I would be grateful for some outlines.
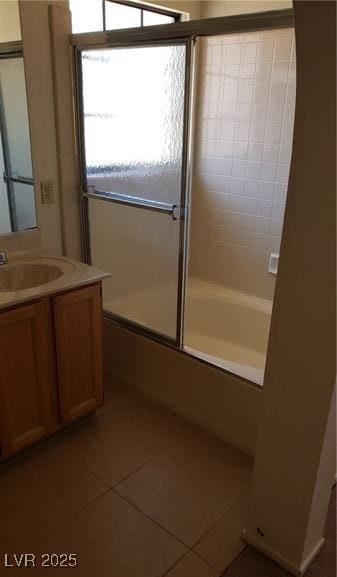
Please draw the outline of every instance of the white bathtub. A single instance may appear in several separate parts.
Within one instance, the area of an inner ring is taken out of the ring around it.
[[[259,385],[263,384],[264,371],[272,306],[272,302],[232,290],[191,277],[188,282],[186,300],[184,348],[185,351],[245,378]]]

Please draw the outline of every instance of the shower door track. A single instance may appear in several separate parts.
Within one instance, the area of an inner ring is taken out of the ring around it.
[[[113,47],[146,46],[185,41],[187,48],[185,114],[183,145],[184,150],[182,203],[180,217],[181,228],[180,241],[178,285],[177,335],[175,339],[108,311],[104,311],[104,316],[119,325],[158,342],[168,345],[193,358],[195,357],[183,349],[184,310],[185,306],[185,292],[189,236],[189,219],[192,171],[192,141],[194,114],[195,55],[197,37],[210,36],[294,27],[294,9],[278,10],[180,22],[169,24],[119,30],[73,34],[69,37],[74,51],[75,74],[77,143],[78,141],[80,179],[82,184],[80,190],[83,253],[85,262],[91,263],[89,218],[88,211],[88,199],[93,198],[124,203],[122,199],[113,199],[111,194],[93,194],[83,188],[85,164],[83,129],[81,120],[82,108],[81,96],[82,82],[79,61],[80,50]],[[173,215],[172,206],[163,211]],[[216,367],[223,372],[227,370]],[[140,208],[151,208],[144,205]],[[202,361],[214,367],[211,363]]]

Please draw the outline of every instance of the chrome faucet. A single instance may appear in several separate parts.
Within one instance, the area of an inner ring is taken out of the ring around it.
[[[8,259],[7,255],[4,251],[0,251],[0,266],[3,265],[7,264],[8,263]]]

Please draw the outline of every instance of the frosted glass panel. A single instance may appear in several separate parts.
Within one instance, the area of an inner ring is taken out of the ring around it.
[[[103,283],[103,304],[104,310],[119,316],[174,339],[176,334],[179,237],[179,221],[173,221],[168,215],[108,202],[89,199],[89,217],[92,263],[103,270],[112,272],[112,277]]]
[[[129,28],[130,27],[141,27],[141,10],[130,6],[112,3],[108,1],[105,4],[106,30]]]
[[[168,203],[176,203],[180,200],[182,167],[185,67],[186,50],[184,45],[170,45],[119,49],[115,48],[82,52],[84,126],[87,176],[87,183],[99,190],[125,194]]]

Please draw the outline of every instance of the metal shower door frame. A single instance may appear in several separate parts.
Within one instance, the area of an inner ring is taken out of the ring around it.
[[[119,47],[143,45],[162,45],[182,41],[186,42],[187,48],[188,67],[185,82],[184,140],[183,145],[183,170],[182,213],[180,217],[180,241],[178,287],[177,330],[176,339],[172,339],[128,320],[106,312],[104,314],[121,325],[183,351],[183,341],[185,294],[189,239],[189,220],[193,159],[192,142],[195,100],[196,51],[196,42],[199,37],[219,35],[294,27],[294,13],[292,9],[283,9],[270,11],[179,22],[172,24],[130,29],[76,34],[71,35],[71,43],[74,50],[76,99],[77,135],[81,183],[82,241],[86,262],[90,262],[90,235],[88,213],[88,196],[83,179],[85,164],[83,130],[81,123],[81,109],[80,100],[82,93],[79,56],[81,50],[93,48],[103,48],[111,46]]]
[[[84,258],[86,263],[91,264],[89,211],[88,202],[90,198],[100,201],[112,202],[168,214],[175,220],[179,220],[179,241],[178,262],[176,336],[173,338],[107,311],[104,311],[104,315],[127,327],[158,340],[177,347],[181,346],[182,340],[184,319],[185,282],[188,204],[188,191],[190,179],[190,153],[191,87],[193,83],[194,64],[194,41],[193,37],[165,39],[157,39],[155,37],[148,40],[122,41],[115,42],[110,40],[106,43],[77,45],[74,50],[75,54],[74,59],[75,65],[77,134],[80,176],[82,228],[82,235]],[[84,119],[81,58],[82,51],[112,48],[132,48],[156,46],[173,46],[176,45],[185,45],[186,53],[185,70],[182,157],[180,205],[169,205],[157,201],[151,202],[122,194],[106,193],[102,191],[91,192],[87,184],[84,130]]]

